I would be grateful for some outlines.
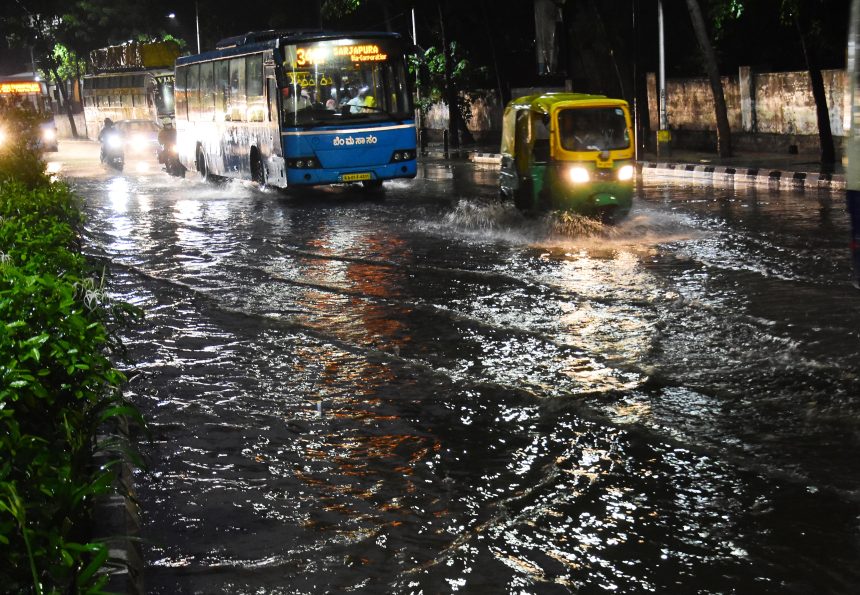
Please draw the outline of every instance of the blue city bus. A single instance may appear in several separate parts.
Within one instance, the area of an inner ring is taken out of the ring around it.
[[[406,43],[395,33],[296,31],[287,32],[267,31],[225,39],[218,43],[214,51],[176,59],[175,75],[176,149],[183,167],[206,178],[215,177],[251,180],[259,184],[280,188],[358,182],[369,188],[379,188],[384,180],[416,176],[416,133],[411,90],[405,61]]]

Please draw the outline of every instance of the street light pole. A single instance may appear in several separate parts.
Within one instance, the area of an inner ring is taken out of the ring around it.
[[[195,0],[195,10],[196,32],[197,50],[198,54],[201,53],[200,34],[199,17],[199,13],[198,0]]]

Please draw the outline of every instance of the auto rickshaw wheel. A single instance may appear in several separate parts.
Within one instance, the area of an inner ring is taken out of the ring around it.
[[[618,214],[619,208],[615,205],[612,205],[601,208],[598,213],[598,217],[601,223],[605,225],[614,225],[618,222],[619,218]]]
[[[518,186],[514,191],[514,203],[516,207],[521,210],[527,210],[533,207],[533,183],[531,178],[520,178]]]

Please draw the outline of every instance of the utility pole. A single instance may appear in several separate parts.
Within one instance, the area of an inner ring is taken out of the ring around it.
[[[198,0],[195,0],[195,12],[196,30],[197,52],[199,55],[201,52],[200,34],[199,17],[199,13]]]

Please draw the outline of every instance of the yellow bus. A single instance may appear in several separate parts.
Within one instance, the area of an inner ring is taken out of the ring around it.
[[[36,74],[28,72],[17,75],[13,75],[0,78],[0,97],[7,101],[17,101],[29,106],[42,116],[42,120],[39,141],[42,149],[48,151],[58,151],[57,132],[46,83]]]

